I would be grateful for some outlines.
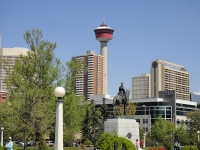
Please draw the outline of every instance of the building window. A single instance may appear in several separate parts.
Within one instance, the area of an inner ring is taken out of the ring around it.
[[[137,121],[140,125],[140,119],[136,119],[136,123]]]
[[[2,99],[6,99],[6,94],[2,94],[1,97]]]
[[[143,124],[148,124],[148,119],[143,119]]]
[[[146,127],[147,128],[143,128],[145,132],[148,132],[148,128]]]

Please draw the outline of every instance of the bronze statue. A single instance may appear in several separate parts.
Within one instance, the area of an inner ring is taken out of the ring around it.
[[[125,89],[123,85],[123,82],[121,82],[121,87],[120,85],[118,95],[120,95],[124,98],[126,98],[125,91]]]
[[[123,82],[122,82],[120,87],[119,88],[118,96],[117,94],[113,99],[113,102],[114,108],[117,104],[118,108],[118,112],[120,112],[120,105],[123,104],[124,104],[124,115],[128,114],[127,113],[127,108],[129,101],[129,97],[130,91],[128,90],[125,91],[125,89],[123,85]]]

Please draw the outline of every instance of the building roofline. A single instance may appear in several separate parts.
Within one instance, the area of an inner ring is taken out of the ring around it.
[[[160,64],[163,65],[163,66],[171,69],[180,71],[189,73],[185,68],[184,66],[177,64],[169,62],[163,60],[157,59],[158,60],[154,60],[156,61]]]

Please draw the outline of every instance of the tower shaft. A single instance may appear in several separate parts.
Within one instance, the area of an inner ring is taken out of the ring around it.
[[[103,71],[104,69],[103,74],[103,79],[104,83],[103,86],[104,84],[103,90],[104,88],[104,94],[106,95],[108,94],[108,90],[107,75],[107,42],[112,39],[114,30],[112,28],[108,27],[108,25],[104,22],[99,26],[101,27],[99,27],[94,30],[96,38],[101,44],[100,45],[100,52],[101,54],[104,58]]]
[[[107,41],[100,41],[101,45],[100,43],[101,54],[104,58],[104,65],[103,63],[104,71],[103,75],[104,79],[104,94],[108,94],[107,78]]]

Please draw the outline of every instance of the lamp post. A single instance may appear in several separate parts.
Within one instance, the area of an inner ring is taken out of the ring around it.
[[[62,87],[58,87],[56,88],[55,88],[54,92],[55,96],[59,99],[56,102],[56,120],[55,135],[55,150],[63,150],[63,102],[62,98],[65,94],[65,89]]]
[[[4,127],[1,127],[1,145],[3,148],[3,133]]]
[[[145,106],[145,125],[144,138],[143,147],[145,147],[145,143],[146,133],[146,105],[143,105],[144,108]]]
[[[200,131],[197,131],[198,137],[198,143],[199,141],[199,137]]]

